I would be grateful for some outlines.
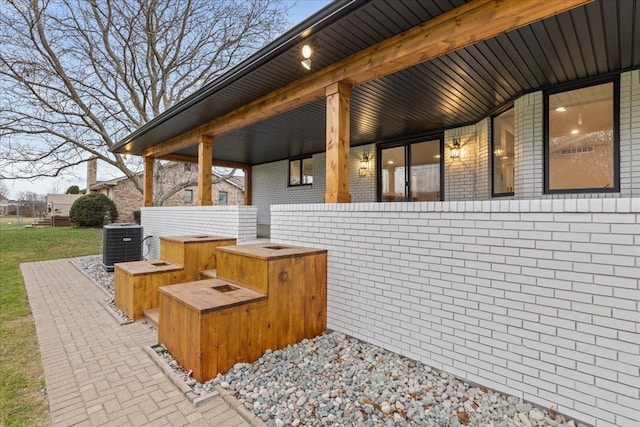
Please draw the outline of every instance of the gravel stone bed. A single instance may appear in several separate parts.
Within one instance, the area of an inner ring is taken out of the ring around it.
[[[518,399],[485,388],[472,385],[450,374],[433,369],[428,366],[334,331],[277,351],[268,351],[254,364],[236,364],[226,375],[218,375],[212,382],[230,391],[242,404],[270,426],[426,426],[449,427],[462,426],[552,426],[586,426],[556,414],[551,410],[542,410]]]
[[[203,395],[214,391],[214,386],[218,385],[233,394],[241,403],[269,426],[423,426],[446,427],[468,426],[489,427],[588,427],[583,424],[556,414],[553,408],[541,409],[519,399],[465,381],[447,373],[337,332],[331,332],[273,352],[269,350],[253,364],[238,363],[225,374],[221,374],[203,384],[191,378],[191,371],[186,371],[160,344],[153,348],[196,394]],[[104,272],[100,256],[75,258],[73,262],[97,283],[113,295],[113,273]]]

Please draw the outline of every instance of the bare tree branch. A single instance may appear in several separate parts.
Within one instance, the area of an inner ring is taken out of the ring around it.
[[[9,189],[6,183],[5,182],[0,180],[0,198],[3,198],[8,199],[9,197]]]
[[[18,179],[57,176],[92,155],[121,170],[142,192],[142,186],[137,176],[139,162],[125,161],[122,156],[108,151],[112,145],[183,98],[214,79],[281,32],[286,24],[286,11],[280,0],[187,0],[181,1],[133,0],[0,0],[0,85],[3,95],[0,99],[0,179]],[[183,181],[174,183],[155,195],[155,204],[159,204],[194,180],[185,175]]]

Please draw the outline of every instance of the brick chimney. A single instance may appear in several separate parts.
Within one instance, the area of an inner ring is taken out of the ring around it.
[[[97,156],[91,156],[87,162],[87,190],[92,186],[97,183]]]

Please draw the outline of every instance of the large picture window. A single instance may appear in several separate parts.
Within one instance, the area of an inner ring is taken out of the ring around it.
[[[289,186],[309,185],[313,183],[313,160],[311,156],[307,158],[292,160],[289,163]]]
[[[514,194],[514,109],[512,108],[494,117],[492,121],[493,136],[492,140],[493,174],[493,196],[506,196]]]
[[[437,201],[442,200],[441,181],[441,160],[442,140],[439,138],[425,141],[407,143],[387,148],[381,148],[378,157],[380,161],[378,183],[379,201]]]
[[[616,81],[566,91],[546,94],[545,101],[546,127],[545,164],[545,191],[549,193],[558,192],[605,192],[618,191],[619,187],[618,111],[616,107],[619,97]]]

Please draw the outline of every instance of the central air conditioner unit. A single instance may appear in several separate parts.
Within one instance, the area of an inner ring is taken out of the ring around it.
[[[139,261],[143,259],[142,241],[143,239],[143,228],[141,225],[128,223],[115,223],[103,226],[103,269],[110,272],[114,271],[114,264],[120,262]]]

